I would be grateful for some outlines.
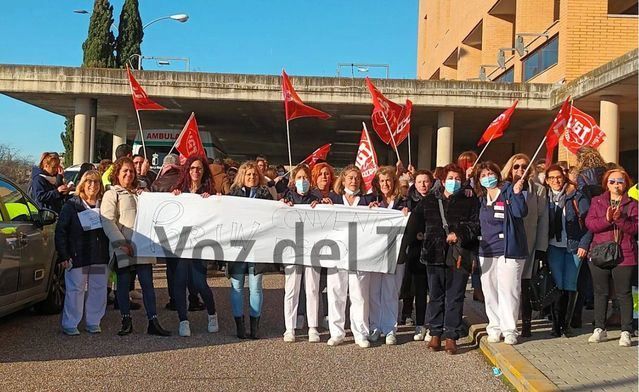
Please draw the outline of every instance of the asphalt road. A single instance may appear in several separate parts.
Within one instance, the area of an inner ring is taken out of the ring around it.
[[[413,328],[401,327],[397,346],[388,346],[378,343],[367,349],[358,348],[351,339],[339,347],[327,347],[328,333],[322,330],[322,343],[308,343],[304,338],[307,331],[298,332],[298,343],[284,343],[281,337],[284,329],[283,316],[283,275],[268,275],[264,281],[265,292],[264,313],[261,323],[262,339],[255,341],[241,341],[234,336],[235,327],[230,312],[228,293],[229,282],[222,276],[208,279],[214,289],[221,330],[215,334],[206,333],[206,312],[190,312],[192,336],[188,338],[174,336],[166,338],[147,335],[144,310],[133,311],[134,333],[123,338],[116,335],[119,325],[119,313],[109,307],[102,323],[103,334],[93,336],[83,332],[79,337],[68,337],[62,334],[59,327],[60,316],[42,316],[25,311],[0,319],[0,390],[14,391],[31,390],[107,390],[111,391],[124,390],[274,390],[313,391],[327,390],[410,391],[419,390],[442,391],[507,391],[506,385],[492,375],[491,368],[479,351],[468,343],[462,342],[460,353],[455,356],[427,351],[425,342],[412,342]],[[155,282],[158,299],[159,317],[163,326],[177,334],[177,313],[163,309],[167,299],[165,279],[157,277]]]

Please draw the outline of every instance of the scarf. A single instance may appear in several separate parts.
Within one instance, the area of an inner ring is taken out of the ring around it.
[[[567,183],[562,189],[562,190],[558,192],[551,189],[550,198],[555,207],[550,210],[550,215],[549,230],[550,238],[554,237],[557,242],[560,242],[562,238],[563,224],[563,210],[565,205],[566,199],[566,195]]]
[[[57,176],[49,176],[45,174],[40,174],[41,177],[48,181],[51,185],[55,186],[57,182]]]

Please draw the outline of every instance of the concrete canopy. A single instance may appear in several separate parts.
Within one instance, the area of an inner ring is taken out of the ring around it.
[[[424,126],[437,130],[437,112],[444,110],[454,112],[454,153],[473,148],[487,125],[517,98],[519,103],[510,128],[500,143],[511,143],[513,152],[521,151],[531,154],[535,148],[524,136],[534,134],[540,140],[565,97],[573,95],[576,105],[596,117],[601,96],[619,96],[623,134],[629,138],[637,138],[637,49],[567,85],[529,84],[513,84],[469,81],[375,80],[375,85],[390,99],[402,104],[407,98],[413,100],[412,133],[412,154],[416,162],[418,130]],[[287,159],[285,123],[279,76],[140,71],[134,75],[153,99],[171,110],[160,112],[141,112],[144,129],[181,129],[191,112],[195,112],[201,129],[212,133],[214,142],[231,157],[242,160],[264,153],[272,163],[286,163]],[[126,116],[129,140],[135,138],[138,127],[124,70],[15,65],[0,65],[0,93],[63,116],[74,116],[75,98],[86,97],[97,99],[97,128],[112,133],[116,116]],[[371,99],[362,79],[292,76],[292,82],[305,102],[333,115],[329,120],[298,119],[291,122],[291,138],[294,162],[299,162],[319,146],[330,142],[334,143],[329,160],[339,167],[354,161],[362,120],[370,127]],[[379,159],[383,163],[393,160],[394,154],[374,136]],[[402,159],[407,160],[407,142],[399,148]],[[494,156],[488,151],[486,157],[502,161],[507,157]]]

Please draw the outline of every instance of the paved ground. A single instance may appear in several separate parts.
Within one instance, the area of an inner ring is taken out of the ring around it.
[[[403,328],[399,336],[399,345],[394,347],[378,345],[366,350],[356,347],[351,339],[344,345],[333,348],[324,344],[312,344],[305,341],[289,344],[282,342],[283,322],[282,315],[283,275],[272,275],[265,278],[265,309],[269,310],[262,320],[264,338],[257,341],[240,341],[234,337],[234,324],[229,314],[228,281],[221,276],[209,280],[214,287],[222,330],[216,334],[206,333],[205,312],[191,313],[192,338],[152,337],[144,334],[146,326],[143,310],[134,312],[134,334],[124,337],[115,336],[119,326],[119,314],[109,308],[102,324],[104,332],[96,337],[85,333],[77,337],[66,337],[59,331],[59,316],[38,316],[27,311],[0,319],[0,390],[249,390],[361,390],[504,391],[508,388],[497,378],[493,377],[491,368],[477,348],[466,342],[458,356],[428,352],[425,342],[412,342],[412,328]],[[163,326],[177,331],[177,315],[162,308],[159,315]],[[156,283],[159,305],[165,305],[167,297],[164,281],[160,278]],[[324,331],[321,341],[326,342],[328,334]]]

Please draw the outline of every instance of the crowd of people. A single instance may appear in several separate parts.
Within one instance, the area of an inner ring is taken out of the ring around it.
[[[517,344],[520,337],[530,337],[533,308],[531,281],[539,271],[548,267],[559,292],[546,313],[552,321],[552,336],[574,336],[574,328],[582,328],[582,308],[594,306],[594,330],[588,341],[594,343],[606,340],[608,300],[619,315],[621,328],[620,346],[629,346],[634,332],[632,286],[637,286],[637,190],[626,170],[613,163],[606,163],[595,149],[583,146],[578,152],[576,166],[569,168],[567,163],[531,162],[527,154],[514,154],[502,168],[494,162],[477,161],[475,152],[463,152],[457,161],[431,171],[401,165],[380,167],[375,175],[372,193],[365,193],[361,170],[351,164],[337,172],[328,162],[295,166],[288,174],[283,166],[272,167],[264,157],[242,163],[192,156],[181,165],[177,156],[168,154],[158,175],[150,171],[146,160],[123,144],[116,149],[116,161],[82,165],[76,188],[60,182],[58,154],[43,154],[39,167],[34,167],[30,193],[39,206],[59,212],[55,241],[59,262],[66,266],[66,294],[61,327],[66,335],[78,335],[83,316],[88,333],[98,333],[113,285],[114,301],[122,316],[119,336],[133,333],[131,310],[138,306],[133,283],[137,277],[148,322],[148,333],[165,336],[172,334],[159,324],[152,270],[157,259],[135,256],[131,241],[140,192],[196,193],[205,198],[215,195],[265,199],[292,205],[337,204],[395,209],[409,215],[395,274],[388,274],[306,266],[243,262],[225,262],[224,270],[230,281],[230,303],[238,338],[258,339],[263,303],[262,274],[284,270],[284,342],[294,342],[301,323],[298,313],[304,308],[310,342],[320,342],[319,326],[327,313],[330,346],[340,345],[345,339],[346,309],[349,305],[350,326],[356,345],[365,348],[382,337],[388,345],[396,344],[398,324],[415,325],[414,341],[426,341],[430,350],[457,353],[456,341],[463,333],[462,319],[465,293],[470,275],[475,299],[486,303],[488,341]],[[207,283],[207,260],[166,258],[169,301],[167,308],[177,311],[179,336],[191,336],[187,310],[206,309],[208,316],[207,332],[215,333],[220,329],[213,291]],[[249,327],[246,332],[244,309],[244,284],[248,278]]]

